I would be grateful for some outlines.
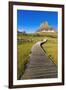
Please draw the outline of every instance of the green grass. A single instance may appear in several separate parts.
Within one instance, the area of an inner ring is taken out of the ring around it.
[[[47,54],[52,60],[57,66],[57,56],[58,58],[57,53],[57,38],[49,38],[47,42],[43,45],[43,47]]]
[[[36,42],[44,40],[44,38],[48,38],[48,40],[43,46],[43,47],[45,50],[47,54],[53,61],[57,66],[57,33],[42,33],[28,34],[25,35],[20,33],[20,34],[17,35],[17,39],[22,40],[24,41],[18,41],[17,46],[17,60],[18,58],[17,63],[17,79],[20,79],[22,75],[24,72],[26,63],[28,62],[29,58],[29,54],[31,53],[31,49],[32,47]]]
[[[24,72],[25,66],[28,61],[29,55],[31,51],[31,46],[32,48],[33,44],[32,42],[27,42],[19,44],[18,44],[17,48],[18,48],[17,56],[18,60],[17,65],[18,65],[17,69],[18,73],[17,71],[18,75],[17,73],[18,76],[18,78],[19,80],[21,76]]]

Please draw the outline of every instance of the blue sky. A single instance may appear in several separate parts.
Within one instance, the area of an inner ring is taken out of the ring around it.
[[[48,21],[49,25],[56,29],[57,31],[58,25],[58,13],[57,12],[45,11],[36,11],[32,10],[34,11],[30,10],[17,10],[17,30],[23,32],[21,31],[26,31],[27,33],[31,33],[36,32],[36,31],[40,25],[42,23],[46,21]]]

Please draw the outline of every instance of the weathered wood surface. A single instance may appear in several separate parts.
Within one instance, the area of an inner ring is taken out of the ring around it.
[[[41,44],[42,44],[47,41],[44,40],[43,42],[39,41],[41,42],[37,42],[33,47],[32,46],[31,53],[28,64],[27,63],[25,71],[21,78],[22,79],[31,79],[44,78],[56,78],[57,76],[57,67],[48,57],[44,52],[42,48],[41,49]]]

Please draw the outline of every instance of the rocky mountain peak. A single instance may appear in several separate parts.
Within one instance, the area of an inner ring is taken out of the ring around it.
[[[40,26],[37,31],[40,32],[41,31],[45,31],[43,30],[47,31],[51,31],[55,29],[49,25],[48,21],[46,21],[42,23],[41,22]]]

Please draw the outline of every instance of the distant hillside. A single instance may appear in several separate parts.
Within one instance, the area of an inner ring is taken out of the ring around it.
[[[20,34],[26,34],[26,31],[18,31],[17,29],[17,33]]]
[[[47,21],[46,21],[42,23],[41,24],[39,28],[38,28],[37,32],[56,32],[54,28],[49,25]]]

